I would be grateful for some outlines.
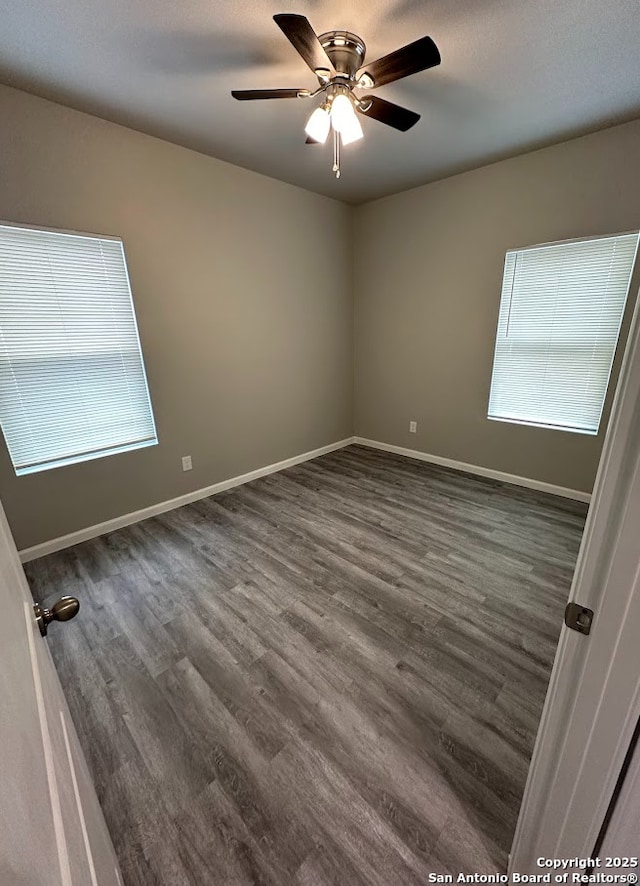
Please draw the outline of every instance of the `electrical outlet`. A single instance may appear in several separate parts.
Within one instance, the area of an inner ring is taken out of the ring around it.
[[[192,469],[192,459],[190,455],[182,457],[182,471],[188,471]]]
[[[417,421],[410,421],[409,424],[409,432],[412,433],[417,433]]]

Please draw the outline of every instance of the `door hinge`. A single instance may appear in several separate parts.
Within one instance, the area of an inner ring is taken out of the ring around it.
[[[570,602],[566,607],[564,617],[564,621],[566,626],[587,636],[590,632],[594,615],[594,611],[575,602]]]

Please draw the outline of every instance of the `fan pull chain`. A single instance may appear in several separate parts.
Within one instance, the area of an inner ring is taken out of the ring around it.
[[[336,179],[340,179],[340,137],[338,132],[335,129],[333,132],[333,153],[334,157],[333,166],[333,170],[335,174]]]

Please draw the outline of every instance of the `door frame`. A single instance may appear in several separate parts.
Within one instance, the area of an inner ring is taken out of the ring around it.
[[[640,714],[640,545],[638,541],[640,522],[640,304],[637,300],[577,563],[569,598],[595,611],[591,634],[587,637],[563,626],[532,758],[509,861],[509,873],[546,873],[550,871],[537,864],[537,858],[589,858],[594,850]]]

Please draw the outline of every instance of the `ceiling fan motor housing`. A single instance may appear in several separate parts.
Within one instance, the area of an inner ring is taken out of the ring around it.
[[[359,36],[347,31],[336,30],[327,32],[319,35],[318,39],[330,60],[337,74],[351,81],[355,79],[356,72],[363,66],[366,50],[366,46],[364,42]]]

